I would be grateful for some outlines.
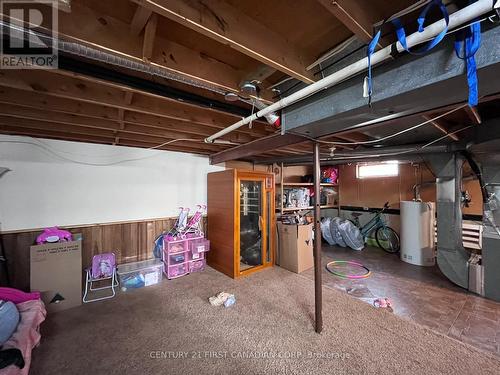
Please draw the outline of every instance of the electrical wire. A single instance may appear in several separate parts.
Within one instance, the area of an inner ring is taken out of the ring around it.
[[[367,141],[351,142],[326,141],[318,139],[302,134],[294,132],[289,131],[288,133],[301,136],[315,142],[322,144],[346,146],[370,145],[379,143],[406,133],[410,131],[414,130],[423,126],[439,119],[468,106],[468,104],[463,104],[463,105],[456,107],[453,109],[423,122],[406,129],[400,131],[384,137],[377,139]]]
[[[34,146],[41,149],[47,153],[60,159],[66,161],[77,164],[89,166],[112,166],[121,164],[129,162],[138,161],[155,157],[162,155],[159,153],[135,158],[131,158],[123,159],[118,161],[107,163],[98,163],[86,162],[73,159],[60,154],[53,150],[50,146],[43,144],[37,143],[32,141],[10,140],[6,140],[0,139],[0,143],[4,143],[25,144],[29,145]],[[143,149],[146,150],[155,150],[159,148],[170,144],[176,142],[181,141],[204,142],[204,139],[198,139],[182,138],[168,141],[158,145],[148,148]],[[35,138],[29,137],[33,140]]]
[[[411,149],[405,151],[389,153],[383,153],[370,155],[362,154],[351,153],[347,154],[336,154],[335,156],[340,160],[348,159],[371,158],[376,158],[384,156],[397,156],[417,152],[427,147],[444,139],[450,135],[453,135],[466,130],[474,126],[475,125],[469,125],[455,131],[442,136],[434,140],[419,147]],[[334,161],[338,159],[332,158],[328,158],[329,161]]]

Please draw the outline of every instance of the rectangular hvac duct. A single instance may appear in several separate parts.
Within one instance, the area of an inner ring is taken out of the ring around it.
[[[426,54],[420,56],[404,54],[394,60],[373,69],[373,94],[372,109],[367,105],[367,98],[363,97],[363,75],[359,75],[331,88],[303,100],[283,110],[282,122],[285,132],[290,131],[316,137],[356,128],[456,103],[467,101],[468,93],[467,79],[465,73],[465,62],[456,56],[453,46],[453,37],[451,34],[438,46]],[[481,46],[475,57],[478,69],[479,95],[484,96],[500,92],[500,50],[497,45],[500,38],[500,27],[494,27],[482,32]],[[482,25],[488,25],[487,21]]]

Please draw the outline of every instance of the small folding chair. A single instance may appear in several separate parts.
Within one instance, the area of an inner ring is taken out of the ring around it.
[[[93,256],[91,267],[86,269],[86,277],[85,290],[83,298],[83,303],[93,302],[111,298],[115,296],[115,289],[118,285],[117,270],[115,255],[114,253],[104,253]],[[88,298],[88,291],[92,292],[105,289],[111,289],[111,294],[103,297],[93,298]],[[110,280],[112,284],[96,288],[91,285],[96,282],[100,282]]]

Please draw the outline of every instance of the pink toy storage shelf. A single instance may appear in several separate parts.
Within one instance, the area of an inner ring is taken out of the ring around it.
[[[189,271],[188,263],[180,263],[182,264],[173,265],[166,267],[166,275],[168,279],[172,279],[180,277],[186,275]]]
[[[185,275],[191,272],[202,272],[206,267],[205,252],[209,251],[209,241],[199,235],[195,237],[189,237],[186,239],[175,240],[164,238],[163,254],[164,272],[168,279],[174,279]]]
[[[188,242],[187,240],[183,239],[170,241],[166,239],[164,239],[164,247],[165,251],[169,254],[179,253],[189,251]]]
[[[189,255],[188,258],[189,261],[195,261],[203,259],[205,259],[205,254],[203,253],[195,253],[189,252],[188,255]]]
[[[205,270],[206,265],[206,261],[205,259],[201,259],[199,260],[194,260],[189,263],[189,271],[190,273],[195,272],[200,272]]]
[[[187,262],[189,258],[189,254],[188,252],[185,252],[181,253],[177,253],[169,254],[165,253],[164,256],[165,261],[168,266],[181,264]]]
[[[203,237],[196,237],[198,238],[193,238],[188,241],[189,246],[189,250],[194,254],[208,252],[210,248],[210,244],[209,240],[208,240]]]

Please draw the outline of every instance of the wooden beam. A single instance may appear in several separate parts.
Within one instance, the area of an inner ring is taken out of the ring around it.
[[[373,34],[373,25],[377,22],[383,19],[379,11],[368,1],[338,0],[318,0],[322,5],[340,21],[362,41],[368,43],[372,40]],[[379,48],[389,44],[381,38],[379,42]]]
[[[149,19],[153,12],[149,9],[144,8],[138,5],[131,22],[130,25],[130,34],[134,36],[138,36],[144,28],[146,25]]]
[[[127,106],[131,105],[133,100],[133,96],[134,92],[132,91],[126,91],[125,94],[124,101]]]
[[[292,134],[280,135],[282,134],[276,134],[253,141],[243,145],[237,146],[210,156],[210,160],[211,164],[217,164],[231,160],[235,160],[277,149],[282,147],[299,143],[304,142],[304,137]]]
[[[153,137],[155,142],[160,143],[166,140],[179,139],[204,139],[207,134],[197,136],[177,130],[170,130],[157,128],[147,127],[141,125],[129,124],[122,128],[120,124],[114,121],[91,118],[83,116],[52,112],[19,106],[12,105],[0,104],[0,117],[4,118],[9,118],[11,122],[25,120],[30,123],[43,122],[49,122],[56,125],[59,129],[63,126],[67,125],[73,127],[78,127],[103,131],[115,136],[121,134],[123,138],[128,138],[123,134],[136,137],[139,136],[145,139]]]
[[[54,123],[50,121],[39,121],[20,119],[14,120],[6,116],[0,115],[0,125],[8,126],[14,131],[20,129],[27,135],[29,135],[28,131],[32,131],[33,135],[37,137],[40,132],[50,132],[55,131],[67,135],[71,135],[76,142],[81,140],[80,136],[95,136],[109,139],[109,143],[114,143],[117,136],[121,141],[141,142],[148,147],[154,147],[177,138],[166,139],[162,137],[137,135],[129,132],[120,132],[116,136],[112,131],[101,129],[95,129],[72,125]],[[188,144],[190,152],[194,148],[205,151],[216,152],[228,147],[227,145],[220,145],[206,144],[202,142],[179,141],[171,144],[178,146]],[[196,147],[189,147],[192,145]]]
[[[12,126],[0,124],[0,134],[30,136],[40,138],[55,139],[62,140],[104,144],[113,144],[114,139],[110,138],[88,135],[79,135],[77,136],[54,130],[33,131],[32,129],[27,129],[17,128]],[[184,152],[188,152],[194,154],[207,155],[211,152],[191,147],[180,146],[172,145],[166,145],[157,149],[162,150]],[[152,147],[154,145],[138,141],[120,140],[120,145],[133,147],[148,148]]]
[[[352,143],[369,141],[375,139],[373,138],[360,132],[354,131],[355,132],[350,132],[336,133],[335,136],[336,137],[342,142],[343,141],[352,142]]]
[[[260,83],[262,83],[263,82],[273,74],[276,72],[276,69],[272,67],[262,64],[257,68],[257,69],[251,72],[244,76],[240,83],[240,87],[244,82],[249,81],[249,82],[256,81]]]
[[[153,51],[155,42],[157,24],[158,22],[158,18],[157,14],[152,14],[147,23],[145,29],[143,43],[143,61],[150,62],[153,55]]]
[[[202,34],[229,46],[238,51],[304,82],[311,83],[315,80],[313,74],[305,69],[309,62],[303,54],[284,37],[278,34],[264,25],[249,17],[236,8],[222,0],[212,0],[208,2],[197,1],[167,0],[132,0],[136,3]]]
[[[440,119],[441,120],[434,120],[430,121],[430,125],[431,124],[437,129],[454,141],[458,141],[459,137],[455,134],[451,134],[447,129],[447,125],[444,125],[444,121]],[[431,120],[433,118],[429,115],[423,115],[422,118],[427,121]]]
[[[35,70],[24,71],[6,70],[0,73],[0,85],[43,94],[66,99],[77,100],[81,102],[112,107],[117,109],[122,108],[128,111],[157,116],[172,120],[203,125],[215,130],[222,129],[238,120],[237,116],[210,110],[152,95],[147,95],[138,91],[134,91],[134,102],[130,105],[124,105],[123,100],[123,89],[115,84],[102,84],[89,80],[78,79],[59,75],[55,72]],[[242,127],[241,132],[254,135],[269,135],[268,127],[261,122],[255,122],[251,130]]]
[[[467,115],[474,124],[479,125],[482,123],[482,120],[477,108],[477,107],[466,106],[465,108],[464,106],[464,111],[465,111]]]
[[[142,128],[145,133],[151,132],[153,133],[157,130],[174,132],[172,134],[183,133],[185,137],[205,137],[213,133],[213,128],[198,124],[182,121],[177,121],[162,117],[140,113],[127,111],[123,108],[114,108],[101,105],[82,102],[76,100],[51,96],[40,92],[31,92],[11,88],[7,88],[0,86],[0,103],[17,109],[24,108],[37,110],[46,117],[57,116],[57,114],[65,114],[69,116],[66,121],[70,122],[75,118],[87,119],[90,124],[97,124],[102,123],[107,124],[107,127],[117,130],[122,129],[126,126],[131,129],[137,129]],[[245,133],[237,133],[235,132],[222,137],[222,139],[238,143],[245,143],[255,139],[258,135],[252,135]],[[120,112],[123,112],[123,125],[121,128]]]
[[[71,14],[59,13],[59,37],[64,40],[78,43],[139,62],[143,63],[143,37],[139,35],[130,35],[130,24],[108,15],[104,15],[78,2],[73,2]],[[160,36],[156,35],[156,46],[150,59],[151,63],[165,69],[170,73],[186,79],[198,81],[202,84],[213,86],[225,91],[239,91],[239,83],[245,73],[237,68],[214,59],[207,58],[207,56]]]

